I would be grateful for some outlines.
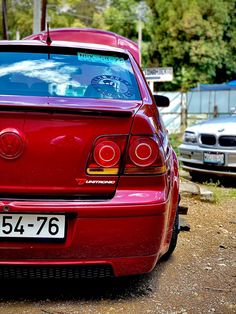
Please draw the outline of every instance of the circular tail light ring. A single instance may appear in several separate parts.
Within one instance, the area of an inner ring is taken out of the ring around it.
[[[117,165],[120,159],[121,154],[119,146],[114,142],[112,141],[103,141],[101,142],[95,146],[94,153],[94,159],[97,164],[102,167],[113,167]]]
[[[153,140],[149,138],[140,138],[135,140],[131,143],[131,145],[129,151],[129,156],[131,160],[136,166],[145,167],[152,165],[156,160],[158,156],[159,149],[157,143]]]

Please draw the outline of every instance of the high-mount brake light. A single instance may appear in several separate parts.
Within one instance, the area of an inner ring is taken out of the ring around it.
[[[163,150],[156,136],[131,136],[129,145],[128,154],[126,157],[125,174],[163,174],[166,170],[166,166],[165,166]]]
[[[87,169],[87,173],[91,175],[116,175],[119,173],[119,169],[121,156],[125,146],[126,140],[126,136],[105,136],[96,140],[93,150],[88,163]]]

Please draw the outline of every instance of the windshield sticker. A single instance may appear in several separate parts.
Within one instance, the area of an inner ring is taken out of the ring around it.
[[[98,92],[107,96],[114,96],[115,98],[115,92],[125,97],[129,98],[134,94],[134,90],[131,84],[127,81],[117,76],[111,75],[99,75],[101,76],[97,76],[92,79],[91,84]]]
[[[106,63],[113,64],[123,64],[124,62],[124,58],[119,57],[115,56],[105,55],[92,54],[79,52],[78,54],[77,52],[78,59],[79,61],[94,62]]]

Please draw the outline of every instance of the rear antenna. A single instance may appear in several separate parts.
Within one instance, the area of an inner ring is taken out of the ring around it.
[[[52,41],[50,37],[49,28],[49,24],[47,21],[47,36],[46,43],[49,47],[51,45]]]

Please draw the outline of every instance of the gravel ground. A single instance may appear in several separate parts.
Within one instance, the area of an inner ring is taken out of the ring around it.
[[[35,314],[94,313],[98,314],[129,313],[141,314],[146,313],[236,313],[236,198],[227,196],[229,188],[222,192],[222,188],[217,188],[215,192],[225,196],[223,200],[216,204],[201,202],[197,198],[183,197],[182,204],[190,207],[186,218],[191,226],[190,232],[180,232],[178,245],[172,257],[167,261],[160,261],[151,274],[141,276],[102,281],[17,281],[13,282],[2,281],[0,287],[0,314],[17,314],[26,313]]]

